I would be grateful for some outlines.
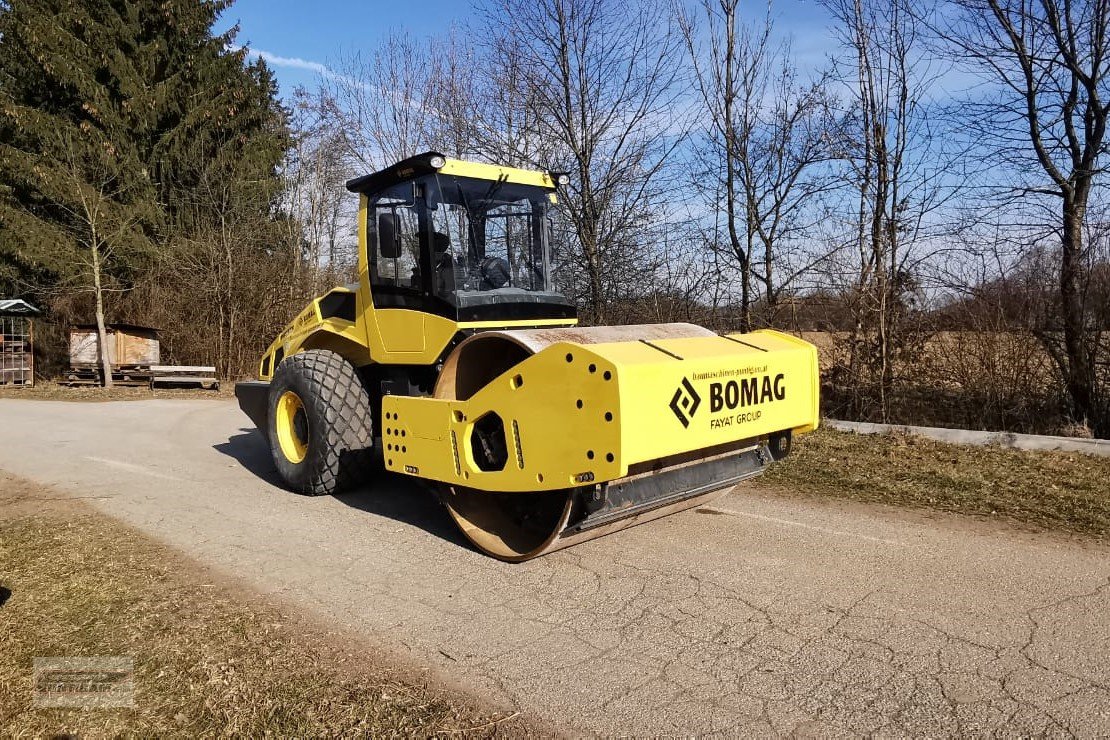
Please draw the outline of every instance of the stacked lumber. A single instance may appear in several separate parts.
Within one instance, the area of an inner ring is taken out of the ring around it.
[[[115,385],[139,387],[150,385],[151,375],[150,366],[113,366],[112,371],[112,380]],[[97,365],[80,364],[71,367],[66,377],[66,385],[73,386],[97,386],[102,385],[102,369]]]
[[[219,380],[215,377],[216,369],[211,366],[168,366],[156,365],[150,367],[150,387],[198,387],[219,390]]]

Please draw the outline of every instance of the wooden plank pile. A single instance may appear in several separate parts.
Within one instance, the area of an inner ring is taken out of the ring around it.
[[[112,379],[114,385],[138,387],[149,386],[151,379],[149,367],[139,366],[113,366]],[[70,367],[65,384],[71,386],[97,386],[102,385],[102,371],[99,366],[82,366]]]
[[[172,366],[160,364],[160,348],[156,329],[128,324],[113,324],[108,326],[107,354],[111,365],[114,384],[126,386],[169,387],[197,387],[218,390],[219,386],[215,366]],[[67,379],[69,385],[100,385],[102,373],[96,327],[92,325],[75,326],[70,329],[70,369]]]
[[[216,369],[211,366],[168,366],[156,365],[150,367],[150,387],[198,387],[219,390],[219,380],[215,377]]]

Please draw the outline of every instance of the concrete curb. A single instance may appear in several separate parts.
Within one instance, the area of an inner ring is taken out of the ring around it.
[[[970,445],[996,445],[1014,449],[1044,451],[1068,451],[1110,457],[1110,440],[995,432],[942,428],[843,421],[834,419],[824,419],[822,423],[832,429],[860,434],[888,434],[894,432],[909,434],[951,443]]]

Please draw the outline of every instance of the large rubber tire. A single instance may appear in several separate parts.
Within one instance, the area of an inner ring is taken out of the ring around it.
[[[285,358],[277,367],[269,390],[268,411],[269,440],[274,463],[286,484],[294,491],[308,495],[331,495],[353,487],[366,480],[373,466],[373,415],[370,395],[353,366],[339,354],[326,350],[308,350]]]

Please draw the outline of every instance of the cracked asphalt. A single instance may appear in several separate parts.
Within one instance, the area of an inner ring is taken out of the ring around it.
[[[747,485],[714,503],[519,565],[499,563],[468,548],[426,488],[390,475],[369,489],[334,498],[304,498],[278,488],[265,444],[232,402],[160,400],[85,404],[0,399],[0,468],[65,491],[222,571],[503,705],[536,715],[572,733],[641,734],[963,735],[984,733],[1093,736],[1110,734],[1110,549],[1088,543],[949,516],[774,496]]]

